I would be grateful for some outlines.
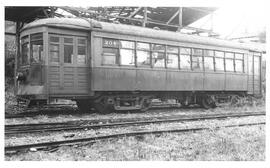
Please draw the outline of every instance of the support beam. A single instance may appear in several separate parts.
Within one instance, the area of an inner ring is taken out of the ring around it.
[[[50,7],[51,13],[50,11],[50,16],[51,18],[55,17],[55,12],[57,8],[54,7]]]
[[[134,11],[134,12],[130,14],[131,15],[127,17],[130,18],[131,18],[137,14],[142,8],[143,7],[139,7],[139,8]]]
[[[47,19],[48,17],[49,19],[49,16],[46,10],[44,9],[42,10],[43,12]]]
[[[123,7],[119,13],[118,16],[120,16],[125,9],[127,7]]]
[[[197,11],[202,12],[207,14],[210,12],[206,9],[201,8],[203,7],[187,7],[187,8]]]
[[[214,15],[215,14],[211,13],[210,18],[210,23],[211,25],[210,30],[213,31],[213,19]]]
[[[144,7],[144,14],[143,27],[147,26],[146,25],[147,19],[147,7]]]
[[[179,9],[179,26],[178,31],[180,31],[182,29],[183,25],[183,9],[181,6]]]
[[[168,20],[167,24],[168,24],[179,14],[179,10]]]

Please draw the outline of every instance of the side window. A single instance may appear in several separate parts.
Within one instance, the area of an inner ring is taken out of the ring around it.
[[[181,47],[180,50],[180,69],[191,69],[191,59],[190,61],[191,53],[191,49],[189,48],[185,48]]]
[[[178,68],[178,61],[179,63],[178,59],[178,55],[179,51],[178,52],[179,48],[178,47],[168,46],[167,47],[167,67],[170,68]]]
[[[60,62],[59,53],[59,49],[60,49],[59,47],[60,39],[59,37],[51,36],[50,35],[50,39],[49,42],[50,40],[49,48],[50,58],[50,62]]]
[[[234,72],[235,71],[234,68],[234,53],[226,52],[225,55],[225,66],[226,72]]]
[[[164,68],[165,66],[165,46],[163,45],[156,44],[152,44],[152,63],[153,67],[157,67]]]
[[[31,43],[30,50],[30,57],[31,63],[40,63],[44,60],[43,43],[43,33],[36,33],[38,34],[34,34],[30,35],[30,45]]]
[[[224,52],[216,51],[215,52],[215,70],[218,71],[224,71]]]
[[[204,67],[206,71],[214,71],[214,51],[212,50],[204,50]]]
[[[121,39],[120,44],[120,64],[123,65],[135,65],[135,42],[127,41],[122,41]]]
[[[203,70],[202,54],[202,49],[192,49],[192,69],[195,70]]]
[[[22,36],[21,43],[21,49],[22,47],[21,52],[21,56],[20,61],[19,61],[21,65],[25,65],[29,64],[29,36],[24,36],[23,38]]]
[[[110,39],[104,38],[103,41],[103,46],[102,63],[104,65],[118,65],[119,63],[119,55],[118,51],[119,45],[119,41],[114,39]]]
[[[146,43],[143,43],[139,42],[138,41],[136,50],[137,54],[137,65],[140,66],[150,66],[150,44]]]
[[[243,54],[235,53],[235,71],[238,72],[243,73],[244,71],[244,61]]]
[[[77,64],[86,64],[86,40],[84,39],[78,39],[77,43],[78,41],[77,52],[78,50],[77,59]]]
[[[73,63],[73,60],[72,62],[73,58],[73,38],[64,38],[64,63]]]

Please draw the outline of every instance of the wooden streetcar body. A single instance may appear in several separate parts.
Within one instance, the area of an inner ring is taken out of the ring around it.
[[[192,36],[178,33],[119,24],[106,23],[76,18],[50,18],[35,21],[25,26],[21,33],[22,42],[21,52],[20,61],[29,59],[28,64],[18,66],[19,79],[16,93],[18,97],[38,102],[56,98],[76,100],[79,106],[86,108],[93,106],[99,111],[103,111],[105,106],[110,106],[109,109],[122,110],[142,109],[144,105],[148,106],[150,98],[159,98],[164,99],[169,98],[178,99],[184,106],[194,102],[199,104],[210,96],[229,95],[261,95],[261,52],[253,47],[238,43],[204,37]],[[39,57],[38,64],[30,60],[35,57]],[[27,79],[20,78],[20,75]]]

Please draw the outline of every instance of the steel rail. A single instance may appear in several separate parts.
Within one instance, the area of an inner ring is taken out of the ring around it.
[[[26,150],[31,148],[46,149],[47,147],[54,146],[52,147],[58,146],[58,147],[62,145],[74,144],[78,143],[95,141],[113,138],[117,138],[135,136],[151,134],[173,133],[193,132],[198,131],[216,129],[226,128],[235,127],[251,126],[258,125],[265,125],[265,122],[260,122],[258,123],[253,123],[237,124],[221,126],[213,127],[215,128],[203,127],[196,128],[178,129],[163,130],[151,131],[142,131],[123,133],[115,134],[99,136],[95,137],[83,138],[78,139],[66,140],[50,142],[39,143],[23,145],[10,146],[6,146],[5,148],[5,152],[11,151]]]
[[[5,126],[5,135],[9,135],[25,133],[40,133],[50,131],[67,131],[83,129],[98,129],[102,128],[127,126],[138,125],[145,125],[155,123],[177,122],[190,121],[204,120],[219,119],[223,119],[231,117],[241,117],[252,116],[265,115],[265,112],[258,112],[254,113],[239,113],[237,114],[233,113],[227,114],[211,115],[183,116],[171,116],[161,117],[157,120],[156,118],[142,118],[145,120],[143,121],[134,120],[136,121],[113,122],[104,124],[92,124],[91,122],[85,123],[71,122],[63,123],[52,123],[52,125],[49,124],[51,123],[43,123],[42,125],[36,124],[22,125],[24,124],[16,125],[10,125]],[[40,126],[47,126],[43,128],[41,127],[40,129]],[[55,125],[59,124],[59,126]]]

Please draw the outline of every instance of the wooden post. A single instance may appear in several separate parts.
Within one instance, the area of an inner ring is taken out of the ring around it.
[[[143,27],[147,26],[146,25],[147,19],[147,7],[144,7],[144,14]]]
[[[182,29],[183,25],[182,19],[183,17],[183,9],[181,6],[179,9],[179,13],[178,11],[179,15],[179,26],[178,31],[180,31]]]
[[[213,20],[214,14],[212,12],[210,16],[211,18],[210,17],[211,21],[210,20],[211,24],[211,28],[210,29],[212,33],[213,31]]]
[[[17,21],[16,24],[16,53],[15,57],[14,70],[14,93],[16,96],[17,92],[17,84],[16,80],[17,70],[18,64],[18,60],[20,57],[20,32],[21,22]]]

